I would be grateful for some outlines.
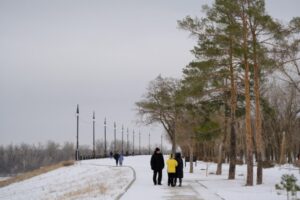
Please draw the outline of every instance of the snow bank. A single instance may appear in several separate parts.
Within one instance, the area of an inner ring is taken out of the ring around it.
[[[128,167],[117,167],[113,166],[113,161],[109,159],[102,159],[101,161],[97,160],[81,161],[72,166],[62,168],[37,176],[22,182],[12,184],[6,187],[0,188],[0,199],[8,199],[12,200],[23,199],[74,199],[99,199],[99,198],[107,200],[114,199],[122,193],[134,178],[134,173],[132,169]]]
[[[282,192],[282,195],[277,195],[278,191],[274,189],[276,184],[280,183],[282,174],[294,174],[298,180],[298,186],[300,179],[299,169],[294,167],[291,165],[277,166],[273,168],[263,169],[263,185],[256,185],[256,167],[253,168],[254,174],[254,186],[245,186],[246,183],[247,167],[246,165],[236,165],[236,180],[228,180],[228,174],[229,164],[223,164],[223,174],[219,176],[215,174],[217,167],[216,163],[207,163],[198,161],[197,166],[193,174],[186,173],[186,179],[196,179],[199,184],[203,186],[202,189],[200,186],[194,189],[200,190],[203,197],[208,200],[210,199],[204,197],[208,196],[205,194],[215,194],[223,199],[230,200],[241,200],[239,199],[247,200],[286,200],[286,193]],[[207,166],[208,168],[207,174],[206,172]]]

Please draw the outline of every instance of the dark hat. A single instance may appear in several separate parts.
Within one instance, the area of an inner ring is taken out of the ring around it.
[[[160,151],[160,149],[158,147],[154,150],[156,151]]]

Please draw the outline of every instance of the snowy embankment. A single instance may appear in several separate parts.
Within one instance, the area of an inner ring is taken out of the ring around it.
[[[101,199],[106,200],[115,199],[122,194],[134,179],[135,175],[133,169],[129,167],[115,167],[112,159],[103,159],[101,160],[90,160],[77,162],[74,166],[63,167],[18,183],[15,183],[0,189],[0,199],[8,199],[12,200],[27,199],[47,199],[51,200],[56,199]]]
[[[223,175],[215,175],[216,167],[216,163],[207,163],[198,161],[194,169],[194,173],[189,173],[189,163],[185,168],[183,183],[183,187],[168,187],[166,168],[164,169],[162,185],[153,185],[152,178],[152,172],[150,168],[150,156],[135,156],[133,157],[125,157],[124,164],[127,166],[119,167],[115,167],[114,159],[102,159],[77,162],[74,166],[64,167],[24,181],[0,188],[0,199],[67,199],[97,199],[108,200],[112,199],[131,200],[159,200],[163,199],[172,200],[251,200],[286,200],[286,193],[282,192],[282,195],[278,195],[275,189],[275,184],[280,183],[282,174],[294,174],[298,180],[299,186],[300,176],[299,169],[289,165],[281,166],[277,166],[273,168],[264,169],[263,185],[245,186],[246,180],[246,165],[236,165],[236,180],[227,180],[228,172],[228,164],[223,164]],[[254,178],[256,169],[254,166]]]
[[[215,163],[207,163],[198,161],[195,170],[193,174],[186,173],[186,179],[196,180],[197,183],[203,187],[194,188],[198,190],[202,197],[206,200],[215,199],[213,198],[207,198],[213,194],[220,197],[220,199],[229,200],[241,200],[239,199],[248,200],[286,200],[286,192],[282,191],[275,190],[275,184],[279,184],[281,180],[281,176],[284,174],[293,174],[298,180],[297,184],[300,185],[300,174],[299,168],[296,168],[291,165],[277,166],[273,168],[263,169],[263,185],[256,185],[256,167],[254,167],[254,186],[245,186],[246,183],[247,167],[246,165],[236,165],[236,176],[235,180],[228,180],[228,164],[223,164],[223,174],[219,176],[220,175],[215,175],[216,169],[217,167]],[[279,191],[282,195],[277,195]]]

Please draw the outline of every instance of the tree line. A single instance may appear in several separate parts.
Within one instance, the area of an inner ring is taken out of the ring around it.
[[[235,164],[247,162],[247,174],[246,185],[253,185],[253,177],[254,159],[257,163],[256,184],[263,184],[263,167],[271,163],[278,163],[293,162],[300,151],[298,130],[300,123],[299,117],[300,109],[299,93],[300,89],[299,51],[300,43],[300,18],[296,17],[286,24],[274,19],[266,13],[264,0],[215,0],[211,6],[204,6],[203,11],[206,17],[200,18],[188,16],[178,22],[179,28],[188,32],[195,38],[197,42],[192,51],[194,58],[183,70],[182,79],[158,76],[155,80],[151,81],[143,98],[135,104],[141,117],[141,121],[147,124],[160,123],[167,133],[172,144],[172,150],[174,154],[178,146],[191,160],[194,155],[199,159],[218,162],[217,174],[222,174],[222,163],[225,161],[229,162],[229,171],[228,179],[235,179]],[[190,171],[193,172],[193,165],[190,165]]]
[[[19,173],[23,173],[29,171],[40,168],[40,167],[49,165],[57,163],[62,161],[74,159],[74,144],[67,142],[63,145],[59,145],[59,144],[52,141],[48,141],[45,145],[41,144],[35,145],[24,144],[14,145],[0,146],[0,175],[15,175]]]
[[[27,144],[23,143],[14,145],[12,144],[4,146],[5,145],[0,145],[0,176],[14,175],[34,170],[44,166],[46,166],[58,163],[62,161],[75,160],[75,148],[74,144],[70,142],[66,142],[62,145],[53,141],[49,141],[44,144],[39,143],[38,145],[32,144]],[[133,149],[133,143],[123,141],[123,155],[145,155],[153,153],[153,144],[150,148],[145,146],[141,146],[137,143]],[[86,145],[80,145],[79,148],[80,155],[87,158],[91,158],[93,154],[92,146]],[[95,152],[98,157],[104,157],[104,140],[96,140],[95,145]],[[116,151],[122,154],[122,141],[117,139],[116,144]],[[110,152],[114,152],[114,143],[112,140],[108,145],[107,143],[108,157]],[[163,146],[164,151],[167,151],[167,148]],[[157,143],[156,146],[160,146]]]

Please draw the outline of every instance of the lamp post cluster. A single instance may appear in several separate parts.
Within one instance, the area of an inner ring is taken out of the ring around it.
[[[77,126],[76,133],[76,143],[75,160],[80,160],[79,143],[79,105],[77,105],[76,114],[76,122],[77,120],[76,128]],[[92,138],[93,138],[92,158],[96,158],[97,157],[96,153],[95,140],[95,124],[96,120],[95,112],[93,112],[92,120],[93,132]],[[105,117],[104,122],[104,153],[103,157],[107,157],[108,156],[107,145],[107,120]],[[117,125],[115,121],[113,124],[114,141],[113,144],[113,153],[117,153]],[[124,154],[124,127],[122,124],[121,131],[121,153]],[[133,128],[132,133],[132,155],[135,155],[135,131]],[[129,153],[130,146],[129,145],[129,128],[127,128],[127,132],[126,151],[126,155],[130,154]],[[139,154],[141,154],[141,132],[139,131],[138,151]],[[150,145],[150,132],[149,135],[149,154],[151,153],[150,150],[151,146]],[[161,138],[161,149],[162,147],[162,136]]]

